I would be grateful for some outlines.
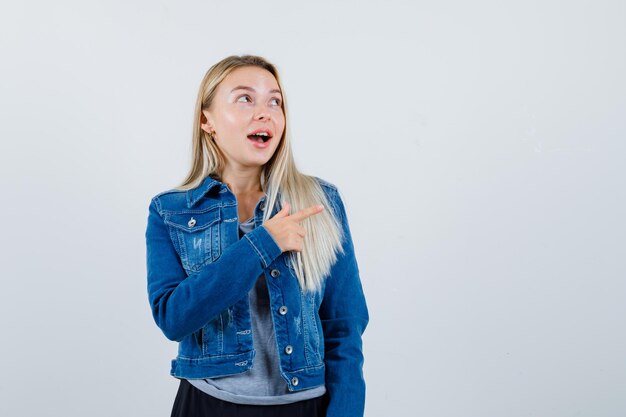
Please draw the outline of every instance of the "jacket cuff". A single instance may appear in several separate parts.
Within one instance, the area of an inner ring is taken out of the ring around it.
[[[259,257],[262,263],[264,268],[266,268],[283,252],[271,235],[263,225],[257,227],[243,236],[251,245]]]

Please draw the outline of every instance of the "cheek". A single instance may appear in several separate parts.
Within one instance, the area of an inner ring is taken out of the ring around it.
[[[222,115],[222,121],[225,126],[229,128],[231,128],[236,125],[240,123],[241,116],[239,115],[235,112],[227,112]]]
[[[285,126],[285,118],[283,114],[281,114],[277,116],[276,123],[277,128],[281,130],[281,131],[284,130]]]

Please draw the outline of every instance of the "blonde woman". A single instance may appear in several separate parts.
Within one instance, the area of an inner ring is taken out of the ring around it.
[[[182,185],[155,195],[150,202],[146,233],[148,298],[156,323],[168,339],[178,342],[178,355],[171,363],[171,375],[181,380],[171,416],[301,416],[362,417],[366,395],[363,374],[362,336],[369,319],[345,208],[336,185],[299,172],[295,165],[288,131],[285,93],[275,66],[259,56],[228,56],[210,68],[201,82],[194,115],[192,168]]]

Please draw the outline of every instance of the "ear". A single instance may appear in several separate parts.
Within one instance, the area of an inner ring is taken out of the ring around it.
[[[212,119],[210,113],[206,110],[202,110],[201,117],[201,129],[208,133],[214,135],[215,131]]]

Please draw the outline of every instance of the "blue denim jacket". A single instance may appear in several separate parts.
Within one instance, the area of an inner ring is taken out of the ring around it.
[[[172,361],[171,375],[178,378],[200,379],[244,372],[254,366],[254,354],[248,293],[260,274],[265,274],[268,287],[282,374],[291,392],[325,385],[330,398],[327,416],[347,417],[364,415],[365,385],[362,372],[363,359],[361,338],[369,319],[345,209],[336,186],[316,177],[340,219],[344,233],[344,254],[338,253],[338,259],[325,281],[320,295],[302,292],[288,258],[262,224],[266,195],[260,200],[254,210],[256,228],[239,239],[237,199],[226,184],[207,176],[198,187],[185,191],[170,190],[157,194],[150,202],[146,233],[148,296],[154,319],[167,338],[179,342],[178,356]],[[280,209],[275,207],[272,216]]]

